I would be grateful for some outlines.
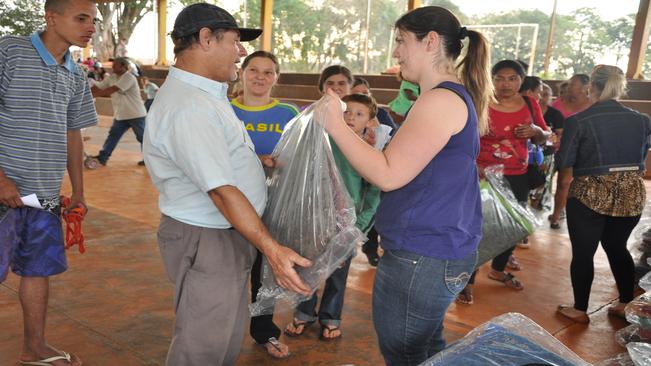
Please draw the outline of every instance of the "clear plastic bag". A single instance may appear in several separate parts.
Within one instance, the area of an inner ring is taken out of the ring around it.
[[[619,330],[615,334],[615,338],[618,343],[619,344],[624,347],[629,343],[634,342],[651,343],[651,329],[646,329],[639,326],[640,325],[632,324],[628,326]]]
[[[638,325],[643,328],[651,330],[651,293],[644,293],[631,301],[626,305],[625,310],[626,319],[629,323]]]
[[[483,221],[482,228],[482,238],[479,245],[477,266],[478,266],[495,257],[509,248],[514,246],[517,242],[533,232],[541,223],[529,209],[519,205],[502,173],[503,165],[497,165],[485,168],[486,180],[480,183]]]
[[[639,286],[643,289],[648,292],[651,292],[651,272],[647,272],[639,281]]]
[[[635,365],[630,357],[628,353],[622,353],[610,358],[602,361],[594,365],[597,366],[635,366]]]
[[[501,196],[502,202],[516,220],[526,229],[529,234],[532,234],[536,228],[542,226],[542,220],[535,215],[529,208],[519,204],[512,191],[508,182],[504,177],[503,172],[504,167],[500,164],[486,167],[484,170],[485,177],[491,185],[494,190]]]
[[[354,205],[337,170],[327,136],[323,127],[325,121],[315,113],[324,102],[320,100],[309,107],[287,125],[272,155],[276,162],[276,167],[267,179],[269,197],[263,220],[274,239],[312,261],[313,265],[308,268],[297,267],[298,274],[310,287],[313,294],[341,263],[353,254],[357,243],[365,240],[364,234],[355,227],[356,218]],[[272,313],[276,302],[280,300],[286,301],[292,307],[309,298],[282,288],[277,285],[272,271],[265,257],[263,262],[261,286],[256,301],[250,305],[251,316],[255,316]]]
[[[651,344],[634,342],[632,343],[628,343],[626,347],[633,362],[637,366],[651,366]]]
[[[579,357],[541,327],[530,319],[519,313],[506,313],[483,324],[473,330],[460,340],[421,364],[421,366],[486,366],[490,365],[501,366],[519,366],[529,364],[542,364],[560,366],[586,366],[591,365]]]
[[[639,241],[646,242],[647,244],[651,244],[651,200],[646,202],[646,203],[642,213],[641,218],[637,225],[632,232],[631,237]]]

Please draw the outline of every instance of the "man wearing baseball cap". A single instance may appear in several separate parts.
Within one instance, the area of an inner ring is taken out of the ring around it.
[[[184,8],[178,16],[171,33],[176,61],[152,105],[147,118],[143,149],[146,166],[154,183],[160,192],[159,204],[162,216],[158,232],[159,247],[168,276],[175,285],[175,326],[167,360],[167,366],[231,365],[235,363],[243,337],[248,314],[247,279],[258,249],[267,257],[278,283],[285,288],[307,295],[310,290],[295,271],[294,266],[310,266],[311,262],[273,240],[260,219],[266,204],[266,189],[263,168],[242,122],[237,119],[227,99],[227,82],[237,79],[237,65],[246,52],[239,41],[252,41],[262,33],[259,29],[240,28],[230,13],[214,5],[199,3]]]

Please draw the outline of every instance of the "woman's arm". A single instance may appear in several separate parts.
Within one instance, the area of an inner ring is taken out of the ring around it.
[[[355,170],[369,182],[377,186],[383,191],[389,191],[401,188],[415,178],[448,142],[451,136],[464,128],[468,115],[468,110],[465,102],[452,92],[444,89],[435,89],[423,93],[415,103],[402,127],[398,131],[384,152],[377,151],[362,140],[345,124],[339,100],[334,93],[328,91],[327,118],[325,128]]]

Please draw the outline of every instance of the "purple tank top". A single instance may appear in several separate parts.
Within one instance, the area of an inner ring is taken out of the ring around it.
[[[389,192],[383,193],[376,219],[376,227],[381,237],[381,245],[386,250],[403,250],[429,257],[448,260],[465,258],[476,250],[481,237],[482,227],[481,199],[476,161],[480,147],[476,111],[471,97],[462,85],[450,82],[444,82],[435,87],[451,90],[463,99],[468,109],[468,117],[465,127],[458,133],[452,136],[445,146],[411,182],[399,189]]]

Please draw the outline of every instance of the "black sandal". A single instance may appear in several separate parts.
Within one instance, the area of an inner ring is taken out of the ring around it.
[[[474,303],[474,299],[472,291],[472,289],[466,287],[457,295],[456,300],[457,303],[467,305],[471,305]]]
[[[339,326],[330,327],[325,325],[321,325],[321,332],[319,338],[320,340],[328,342],[329,341],[333,341],[341,338],[342,334]],[[324,332],[328,332],[328,335],[332,335],[331,334],[336,331],[339,331],[339,335],[334,337],[328,337],[324,336]]]
[[[557,230],[560,229],[560,225],[559,221],[552,221],[552,215],[550,215],[548,216],[548,220],[550,223],[550,228],[553,229]]]
[[[294,329],[298,329],[298,327],[302,327],[300,331],[293,331],[289,330],[289,325],[285,328],[284,332],[287,336],[294,337],[298,337],[304,334],[305,330],[315,322],[316,321],[301,321],[297,319],[293,319],[291,324]]]

